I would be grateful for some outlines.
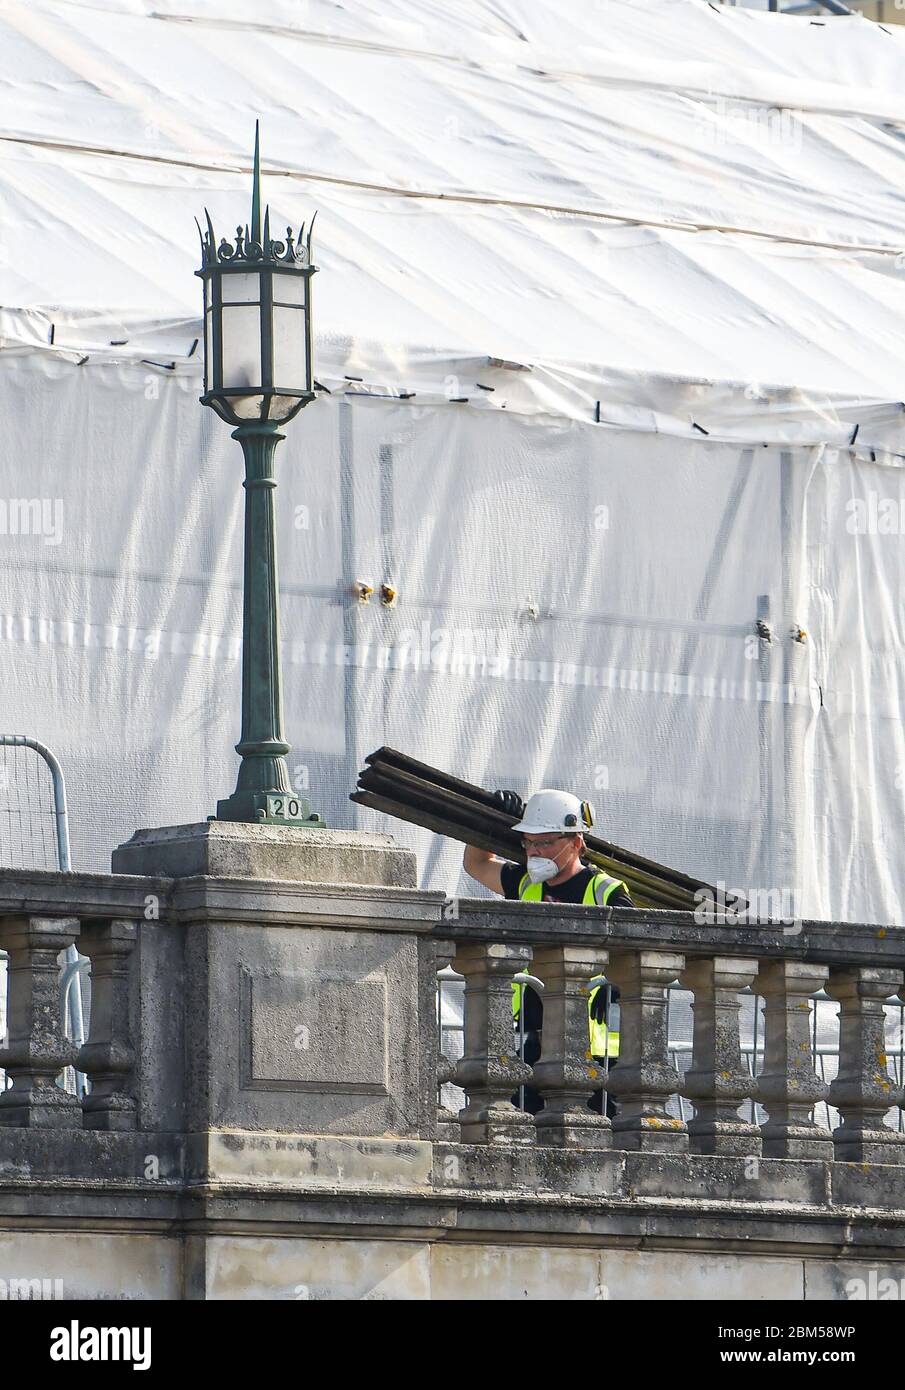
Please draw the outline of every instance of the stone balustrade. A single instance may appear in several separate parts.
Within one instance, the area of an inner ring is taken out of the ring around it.
[[[438,1269],[456,1265],[439,1247],[450,1237],[507,1252],[599,1249],[640,1271],[652,1250],[668,1251],[678,1273],[659,1296],[676,1296],[687,1278],[709,1280],[713,1250],[751,1270],[756,1257],[789,1272],[789,1288],[841,1290],[849,1263],[860,1280],[870,1259],[896,1271],[905,1232],[905,1141],[887,1117],[905,1098],[886,1057],[884,1006],[903,989],[905,930],[807,921],[799,928],[697,923],[690,914],[461,899],[451,913],[445,895],[416,888],[413,862],[384,836],[358,836],[350,871],[320,832],[295,832],[327,858],[315,873],[309,851],[288,862],[264,835],[265,874],[245,840],[258,828],[201,827],[169,832],[164,855],[118,853],[116,874],[0,873],[0,949],[8,954],[7,1034],[0,1047],[8,1087],[0,1095],[0,1235],[44,1230],[132,1232],[151,1263],[172,1248],[184,1297],[221,1297],[225,1269],[255,1267],[263,1234],[314,1253],[332,1239],[423,1243]],[[77,1052],[63,1032],[57,984],[60,956],[73,942],[91,964],[89,1038]],[[619,1062],[604,1075],[587,1049],[588,982],[602,974],[620,988]],[[543,1047],[533,1067],[521,1059],[512,1020],[512,980],[526,969],[544,983]],[[438,1046],[437,974],[451,965],[464,981],[464,1052],[455,1063]],[[810,1031],[814,996],[821,990],[839,1005],[840,1067],[829,1085],[815,1073]],[[676,982],[693,997],[693,1041],[689,1069],[677,1072],[667,1044],[666,989]],[[750,989],[766,1002],[763,1068],[752,1078],[741,1057],[740,994]],[[90,1085],[81,1100],[57,1084],[67,1065],[85,1072]],[[511,1102],[522,1084],[536,1088],[545,1104],[535,1117]],[[438,1105],[438,1085],[452,1080],[466,1095],[459,1113]],[[611,1119],[587,1107],[601,1085],[616,1103]],[[841,1117],[832,1134],[814,1116],[825,1100]],[[669,1102],[677,1093],[688,1100],[686,1123]],[[241,854],[210,848],[235,835]],[[767,1118],[753,1124],[752,1099]]]
[[[464,1056],[455,1064],[433,1054],[420,1067],[463,1088],[468,1101],[459,1115],[434,1107],[418,1136],[454,1138],[462,1143],[821,1159],[888,1164],[905,1163],[905,1135],[884,1123],[887,1112],[905,1102],[905,1092],[887,1066],[883,1006],[902,990],[905,931],[844,924],[804,923],[794,935],[772,926],[697,924],[689,914],[616,909],[604,920],[592,909],[461,900],[456,920],[421,921],[435,972],[450,964],[465,979]],[[10,1088],[0,1094],[0,1127],[129,1130],[139,1125],[139,1050],[146,1092],[166,1087],[167,1073],[142,1030],[139,954],[172,977],[174,960],[166,961],[165,938],[179,920],[191,920],[192,881],[35,874],[27,876],[34,911],[21,911],[26,894],[0,909],[0,946],[9,956],[8,1036],[0,1057]],[[92,964],[91,1036],[78,1052],[64,1034],[56,986],[57,958],[74,941]],[[618,1065],[603,1079],[587,1047],[587,982],[603,972],[621,991],[621,1039]],[[528,967],[545,983],[543,1054],[532,1068],[519,1058],[511,1007],[512,978]],[[830,1086],[816,1076],[811,1049],[811,1000],[822,987],[840,1006],[839,1070]],[[681,1076],[670,1061],[665,1016],[666,987],[675,981],[692,993],[694,1021],[692,1063]],[[763,1070],[753,1078],[741,1060],[740,993],[749,987],[766,1000]],[[217,1012],[228,1005],[240,1014],[239,1026],[252,1027],[247,970],[240,969],[232,994],[206,1003]],[[81,1102],[53,1082],[65,1065],[76,1065],[91,1082]],[[529,1081],[545,1099],[537,1118],[511,1104],[512,1093]],[[366,1061],[361,1075],[334,1082],[340,1092],[385,1091],[366,1077],[381,1070]],[[590,1110],[586,1102],[602,1086],[619,1104],[613,1122]],[[842,1119],[832,1135],[814,1120],[814,1106],[828,1098]],[[690,1101],[695,1116],[686,1124],[669,1113],[667,1102],[676,1093]],[[740,1106],[754,1097],[769,1117],[761,1127],[739,1117]],[[101,917],[95,894],[79,904],[77,886],[106,890],[110,910]],[[182,1018],[178,1033],[191,1032],[198,1018]],[[275,1089],[293,1086],[289,1077],[271,1081]],[[434,1032],[421,1029],[429,1053]],[[327,1095],[329,1082],[308,1084]],[[6,875],[14,891],[24,878]],[[424,906],[439,895],[419,894]]]
[[[905,1163],[905,1134],[885,1124],[886,1112],[905,1103],[905,1090],[888,1070],[883,1002],[897,1000],[904,981],[905,931],[845,924],[803,923],[793,934],[773,925],[697,924],[691,914],[615,909],[603,924],[592,908],[465,902],[445,933],[458,944],[454,964],[466,976],[465,1007],[466,1054],[454,1076],[469,1100],[461,1119],[463,1141],[536,1144],[774,1158],[814,1158],[880,1164]],[[495,1124],[478,1133],[469,1121],[479,1094],[474,1082],[501,1067],[499,1054],[512,1031],[510,991],[489,983],[528,967],[545,984],[543,1055],[526,1078],[524,1064],[507,1056],[495,1093]],[[597,1076],[587,1051],[586,981],[601,971],[621,990],[620,1059],[604,1080]],[[812,998],[822,988],[841,1004],[839,1076],[828,1086],[814,1071],[811,1043]],[[682,1076],[670,1062],[666,1024],[666,987],[676,981],[693,995],[694,1032],[691,1065]],[[765,999],[765,1047],[762,1073],[752,1078],[742,1061],[739,1019],[741,991],[749,987]],[[525,1115],[508,1101],[517,1069],[520,1082],[530,1081],[545,1101],[531,1135]],[[601,1086],[619,1102],[616,1119],[595,1125],[586,1101]],[[832,1135],[814,1120],[814,1105],[828,1098],[843,1119]],[[667,1102],[675,1093],[690,1101],[696,1113],[687,1125],[668,1113]],[[738,1110],[750,1097],[762,1104],[769,1118],[761,1127],[741,1119]]]

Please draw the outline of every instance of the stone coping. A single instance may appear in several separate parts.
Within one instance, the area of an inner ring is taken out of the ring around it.
[[[279,925],[314,924],[354,927],[366,922],[373,929],[429,932],[453,944],[463,940],[537,945],[587,941],[615,950],[663,949],[683,952],[688,958],[721,955],[810,960],[842,965],[905,966],[905,928],[805,920],[793,935],[774,925],[697,924],[690,913],[619,908],[603,911],[590,907],[458,898],[450,915],[445,893],[400,885],[229,877],[199,874],[182,877],[137,874],[71,873],[0,868],[0,915],[123,917],[146,921],[257,920]],[[149,912],[148,897],[157,900]]]

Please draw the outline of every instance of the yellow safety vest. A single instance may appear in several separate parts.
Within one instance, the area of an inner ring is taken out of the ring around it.
[[[603,986],[599,984],[590,991],[588,1002],[589,1042],[589,1052],[592,1056],[613,1058],[619,1055],[619,1034],[617,1030],[607,1028],[605,1023],[595,1020],[592,1016],[592,1008],[598,992]],[[625,882],[598,872],[588,883],[583,896],[582,904],[604,906],[619,886],[628,892]],[[519,883],[519,898],[523,901],[543,902],[543,884],[531,882],[526,872]],[[514,982],[512,986],[512,1008],[514,1017],[518,1015],[525,985]]]

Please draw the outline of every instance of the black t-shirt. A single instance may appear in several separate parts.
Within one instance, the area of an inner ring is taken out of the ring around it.
[[[590,868],[584,868],[563,883],[552,886],[548,883],[543,884],[543,900],[581,905],[588,884],[598,871]],[[506,863],[501,866],[501,881],[505,897],[509,899],[519,899],[518,886],[525,872],[523,866],[513,863]],[[607,906],[620,907],[633,907],[634,905],[627,891],[623,888],[617,888],[608,899]]]
[[[543,884],[543,900],[581,905],[589,882],[600,871],[584,868],[563,883],[552,886],[547,883]],[[535,990],[529,984],[524,992],[525,1032],[538,1031],[542,1028],[543,1009],[541,999]],[[520,865],[508,862],[501,866],[501,885],[507,899],[519,899],[518,886],[526,870]],[[606,907],[634,907],[631,897],[624,888],[618,888],[611,894]],[[619,992],[614,986],[610,997],[614,1003],[618,1001]]]

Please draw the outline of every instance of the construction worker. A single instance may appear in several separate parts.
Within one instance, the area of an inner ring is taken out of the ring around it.
[[[527,858],[527,869],[470,845],[466,847],[463,863],[466,873],[492,890],[510,899],[605,906],[634,906],[625,883],[584,865],[581,857],[585,847],[582,833],[594,823],[591,805],[564,791],[543,788],[525,802],[511,789],[494,792],[503,810],[520,818],[512,829],[521,835]],[[618,1054],[618,1033],[608,1028],[607,1004],[618,1002],[618,989],[597,980],[589,994],[589,1053],[605,1068],[614,1065]],[[513,984],[513,1011],[525,1039],[523,1058],[530,1065],[540,1057],[543,1006],[539,994],[529,985]],[[524,1087],[524,1108],[534,1113],[543,1108],[543,1100],[534,1088]],[[603,1112],[603,1091],[596,1091],[589,1103],[590,1109]],[[615,1113],[612,1101],[607,1097],[607,1115]]]

